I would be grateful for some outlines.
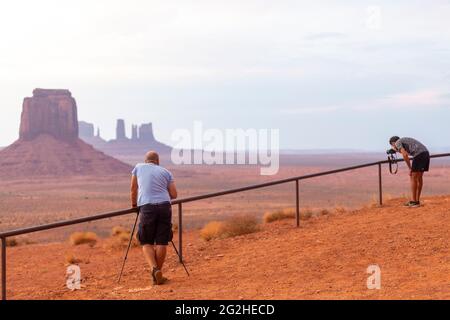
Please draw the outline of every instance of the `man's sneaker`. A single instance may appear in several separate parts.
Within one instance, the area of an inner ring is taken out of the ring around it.
[[[163,278],[164,278],[161,270],[157,268],[154,268],[152,272],[153,282],[154,284],[159,285],[163,284]]]
[[[164,284],[168,282],[169,280],[169,279],[163,276],[161,279],[161,283],[159,284]]]
[[[407,207],[412,207],[410,206],[416,202],[413,201],[409,201],[405,203],[404,206]]]
[[[415,201],[417,202],[411,202],[410,206],[408,207],[412,208],[415,208],[420,207],[420,201]]]

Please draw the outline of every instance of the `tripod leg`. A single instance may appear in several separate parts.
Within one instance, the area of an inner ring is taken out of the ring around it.
[[[120,283],[125,265],[128,255],[132,243],[133,235],[134,235],[140,212],[138,211],[137,213],[135,222],[131,233],[129,243],[126,252],[123,262],[122,266],[118,280],[118,283]]]
[[[176,253],[179,258],[179,253],[173,241],[171,241],[171,242]],[[184,263],[185,262],[181,262],[184,268],[184,269],[189,277],[190,277],[190,275]]]

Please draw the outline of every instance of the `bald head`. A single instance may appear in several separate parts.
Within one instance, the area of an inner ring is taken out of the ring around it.
[[[145,162],[148,163],[152,163],[158,165],[159,165],[159,156],[157,152],[153,151],[149,151],[146,155],[145,158]]]

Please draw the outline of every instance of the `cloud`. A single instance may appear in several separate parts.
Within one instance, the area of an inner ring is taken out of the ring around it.
[[[322,33],[317,33],[311,34],[306,36],[305,39],[310,40],[322,40],[337,39],[341,39],[346,37],[347,36],[343,33],[337,32],[320,32]]]
[[[318,106],[316,107],[302,107],[298,108],[284,109],[280,110],[281,113],[289,115],[295,115],[320,114],[324,114],[328,113],[335,112],[342,109],[342,107],[336,106]]]
[[[421,109],[428,108],[450,107],[450,93],[444,89],[432,88],[427,88],[414,91],[405,92],[388,95],[384,97],[365,101],[366,102],[353,102],[349,101],[344,104],[340,105],[319,106],[291,108],[281,109],[280,112],[287,115],[303,115],[324,114],[328,114],[339,111],[357,111],[361,112],[375,110],[385,110],[394,108],[398,109],[417,108]]]
[[[435,88],[429,89],[423,89],[411,92],[401,93],[392,95],[385,98],[380,99],[381,105],[386,106],[398,108],[406,108],[429,107],[436,107],[449,106],[450,102],[450,97],[448,93],[444,90]]]

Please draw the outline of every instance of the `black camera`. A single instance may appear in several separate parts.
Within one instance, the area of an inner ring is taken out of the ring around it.
[[[386,151],[386,152],[388,156],[389,170],[391,174],[396,174],[398,171],[398,161],[396,155],[396,150],[395,150],[392,148]]]
[[[389,155],[393,155],[397,153],[396,152],[394,149],[390,149],[385,152]]]

